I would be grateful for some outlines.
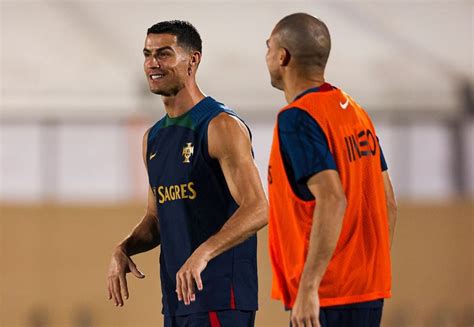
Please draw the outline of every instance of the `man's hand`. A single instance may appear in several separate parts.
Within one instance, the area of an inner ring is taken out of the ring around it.
[[[195,301],[195,289],[194,284],[196,284],[198,289],[200,292],[203,288],[201,277],[201,273],[206,267],[209,260],[207,254],[199,246],[195,251],[188,259],[179,270],[176,275],[176,290],[179,301],[184,301],[184,305],[189,305],[193,301]]]
[[[126,273],[130,272],[138,278],[142,279],[146,276],[139,271],[134,263],[128,255],[121,249],[117,248],[112,256],[108,272],[108,296],[109,300],[113,299],[116,306],[123,306],[122,291],[124,299],[128,299],[129,295],[127,283],[126,278]]]
[[[317,289],[309,288],[300,288],[298,292],[296,300],[291,313],[291,323],[292,327],[320,327],[319,318],[320,307],[319,304],[319,298],[318,294]]]

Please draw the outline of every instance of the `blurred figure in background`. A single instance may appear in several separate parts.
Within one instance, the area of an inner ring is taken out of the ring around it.
[[[190,23],[182,21],[166,21],[157,24],[148,29],[143,52],[145,57],[144,68],[151,92],[161,95],[167,114],[145,133],[143,141],[143,155],[149,178],[148,206],[146,215],[127,238],[116,247],[110,265],[108,276],[108,287],[109,297],[118,306],[123,306],[123,297],[128,298],[128,290],[125,276],[129,271],[139,278],[145,277],[137,268],[130,257],[135,254],[147,251],[161,245],[160,265],[163,300],[164,326],[253,326],[257,307],[257,289],[256,232],[267,224],[268,206],[252,153],[250,130],[232,110],[208,96],[204,95],[197,85],[195,77],[201,59],[202,45],[200,35]]]
[[[382,314],[383,299],[391,296],[390,247],[396,219],[396,204],[387,168],[372,122],[366,112],[348,95],[325,81],[324,72],[331,45],[329,30],[324,23],[311,15],[300,13],[284,17],[276,26],[267,42],[268,51],[266,57],[272,86],[284,92],[288,105],[279,111],[275,127],[268,171],[270,207],[269,236],[273,276],[272,297],[283,301],[285,308],[291,309],[291,324],[296,327],[307,326],[379,326]]]

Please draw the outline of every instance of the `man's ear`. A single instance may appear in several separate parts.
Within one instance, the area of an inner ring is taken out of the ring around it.
[[[195,73],[200,62],[201,58],[201,53],[197,51],[194,51],[191,55],[191,57],[189,61],[188,66],[187,72],[189,76],[192,76],[193,72]]]
[[[190,64],[189,62],[190,66],[191,67],[195,69],[199,64],[201,60],[201,56],[202,56],[200,52],[196,51],[194,51],[191,55]]]
[[[291,55],[289,51],[285,48],[281,47],[283,48],[279,48],[279,60],[280,66],[288,66],[289,63],[291,59]]]

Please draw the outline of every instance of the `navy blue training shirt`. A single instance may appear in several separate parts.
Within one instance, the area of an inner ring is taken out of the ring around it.
[[[163,314],[169,316],[179,316],[202,312],[233,309],[253,311],[257,309],[257,267],[256,250],[257,240],[255,235],[211,260],[201,275],[204,290],[196,292],[196,300],[188,306],[178,301],[176,291],[176,274],[197,247],[218,231],[239,207],[228,189],[219,161],[210,157],[208,151],[208,125],[213,118],[222,113],[237,116],[233,111],[210,97],[206,97],[185,114],[176,118],[171,118],[167,115],[157,122],[149,131],[147,146],[147,166],[150,184],[156,199],[161,237],[160,270],[163,298]]]

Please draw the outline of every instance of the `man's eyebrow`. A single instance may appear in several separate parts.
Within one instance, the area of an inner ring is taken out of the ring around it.
[[[170,46],[165,46],[160,48],[154,49],[157,53],[158,52],[166,50],[172,50],[173,52],[173,48]],[[153,51],[147,48],[144,48],[143,51],[145,53],[150,53]]]

